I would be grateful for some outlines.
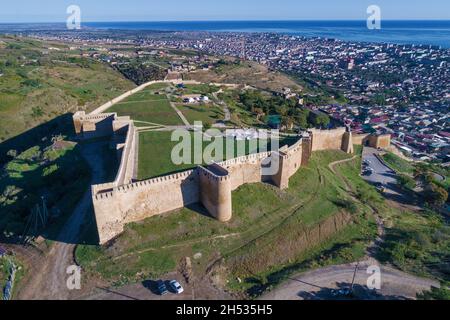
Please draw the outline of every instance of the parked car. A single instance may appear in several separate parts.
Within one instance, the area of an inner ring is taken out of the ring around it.
[[[339,290],[339,295],[345,297],[350,297],[352,294],[352,290],[349,288],[346,288]]]
[[[160,280],[156,283],[156,288],[157,294],[162,295],[160,296],[167,295],[169,292],[166,285],[164,281]]]
[[[169,282],[170,289],[171,288],[176,294],[180,294],[184,292],[184,290],[183,288],[178,281],[174,280],[173,280]]]
[[[379,182],[375,184],[376,187],[379,192],[384,193],[385,193],[386,189],[385,185],[383,183]]]

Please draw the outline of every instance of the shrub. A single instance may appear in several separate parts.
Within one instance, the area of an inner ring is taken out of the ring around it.
[[[409,176],[404,174],[400,174],[397,178],[397,183],[402,187],[406,189],[414,189],[416,185],[416,181],[412,178]]]
[[[430,204],[433,205],[438,206],[442,206],[447,202],[448,198],[448,192],[443,188],[431,182],[424,193],[425,200]]]

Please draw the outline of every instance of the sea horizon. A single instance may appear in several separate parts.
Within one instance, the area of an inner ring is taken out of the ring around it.
[[[229,32],[252,33],[274,33],[301,36],[312,38],[329,38],[347,41],[382,43],[390,43],[402,45],[429,45],[450,48],[450,20],[382,20],[380,30],[368,30],[366,20],[193,20],[189,21],[176,20],[172,21],[100,21],[82,22],[82,30],[117,30],[140,31],[193,32]],[[0,23],[0,32],[16,28],[20,31],[25,31],[33,28],[46,29],[44,28],[54,29],[59,27],[64,28],[65,22],[31,22],[23,23],[17,22],[15,23]]]

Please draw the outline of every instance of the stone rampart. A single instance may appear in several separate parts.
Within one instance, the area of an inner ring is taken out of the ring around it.
[[[308,137],[303,137],[291,147],[284,146],[278,151],[253,154],[213,164],[206,167],[199,166],[195,169],[138,182],[132,182],[135,173],[138,133],[130,117],[119,117],[114,113],[95,113],[87,115],[83,112],[78,112],[73,116],[75,130],[82,138],[109,135],[113,137],[120,155],[120,165],[114,182],[92,186],[92,198],[100,241],[102,245],[121,233],[127,223],[139,221],[152,216],[169,212],[200,202],[211,215],[219,221],[226,222],[232,219],[232,191],[245,184],[264,182],[270,183],[282,189],[288,188],[290,179],[302,166],[306,166],[313,151],[333,149],[352,152],[353,140],[351,133],[344,128],[324,131],[320,130],[311,130]],[[276,172],[268,172],[267,167],[278,165]],[[121,96],[110,103],[114,103],[125,98]],[[143,90],[141,86],[133,90]]]

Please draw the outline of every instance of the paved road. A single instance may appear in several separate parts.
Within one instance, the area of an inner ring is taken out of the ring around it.
[[[370,176],[364,176],[365,180],[366,180],[372,183],[383,183],[388,189],[392,189],[396,184],[397,181],[395,172],[383,164],[375,155],[379,153],[376,149],[370,148],[365,148],[363,154],[363,160],[368,161],[370,166],[374,171]]]
[[[405,207],[414,210],[421,210],[420,205],[417,201],[417,198],[412,194],[406,192],[399,187],[397,183],[396,173],[384,164],[376,155],[378,155],[379,151],[373,148],[365,147],[363,153],[363,160],[369,161],[370,166],[373,170],[372,174],[368,176],[363,176],[363,178],[371,184],[382,183],[385,188],[384,194],[385,198]]]
[[[304,273],[292,278],[287,282],[279,287],[262,296],[261,300],[307,300],[338,299],[331,294],[333,289],[349,288],[352,282],[356,266],[356,263],[337,266],[332,266]],[[381,266],[381,289],[375,293],[367,289],[367,281],[370,275],[367,272],[369,266],[376,265],[380,265],[375,261],[369,260],[359,264],[356,273],[354,291],[357,299],[415,299],[417,293],[428,290],[433,286],[439,286],[438,282],[413,276],[386,266]]]

